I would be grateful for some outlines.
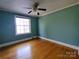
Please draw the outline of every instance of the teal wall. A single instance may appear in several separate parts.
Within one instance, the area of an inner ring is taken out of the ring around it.
[[[15,26],[15,16],[16,14],[8,12],[2,11],[0,11],[0,44],[8,43],[14,41],[21,40],[21,39],[30,37],[40,35],[38,36],[45,37],[51,39],[52,39],[63,42],[67,43],[72,45],[79,46],[79,5],[75,5],[77,6],[72,6],[74,7],[67,8],[63,10],[53,13],[47,15],[39,18],[39,20],[38,22],[38,18],[34,17],[31,17],[25,16],[31,19],[31,26],[32,30],[30,31],[33,31],[29,34],[20,35],[16,35]]]
[[[17,15],[13,13],[7,12],[6,11],[0,11],[0,44],[8,43],[13,41],[20,40],[24,38],[32,37],[32,36],[37,36],[38,35],[38,30],[37,30],[38,29],[38,21],[36,17],[28,17],[29,18],[31,19],[31,23],[33,23],[31,25],[32,30],[31,31],[33,31],[30,34],[24,34],[24,35],[16,35],[16,30],[15,30],[15,16]],[[27,17],[27,16],[26,16]]]
[[[44,37],[51,39],[55,39],[54,40],[63,42],[73,45],[79,46],[79,5],[74,6],[69,8],[67,8],[63,10],[58,11],[54,13],[49,14],[45,16],[40,17],[39,22],[39,36]]]

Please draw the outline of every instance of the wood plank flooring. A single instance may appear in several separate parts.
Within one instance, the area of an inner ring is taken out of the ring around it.
[[[23,42],[16,44],[6,47],[0,49],[0,59],[79,59],[79,56],[77,54],[77,50],[76,50],[66,47],[60,45],[47,41],[36,38],[36,39],[31,40],[29,41]]]

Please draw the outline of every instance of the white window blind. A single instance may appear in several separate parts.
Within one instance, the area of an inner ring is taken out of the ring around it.
[[[17,18],[16,16],[16,34],[24,34],[31,33],[31,20],[29,19],[21,18]]]

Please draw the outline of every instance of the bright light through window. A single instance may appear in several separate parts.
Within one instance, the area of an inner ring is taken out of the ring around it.
[[[16,34],[24,34],[31,33],[31,23],[30,19],[21,18],[17,18],[17,16],[15,22],[16,20]]]

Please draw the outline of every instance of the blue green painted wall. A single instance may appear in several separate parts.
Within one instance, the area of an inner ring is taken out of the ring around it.
[[[38,36],[45,37],[51,39],[52,39],[63,42],[73,45],[79,46],[79,5],[74,6],[69,8],[63,9],[65,10],[58,11],[54,13],[52,13],[42,17],[40,17],[39,22],[39,31],[40,35]]]
[[[9,12],[5,12],[5,11],[0,11],[0,44],[8,43],[13,41],[20,40],[24,38],[28,38],[28,37],[37,36],[38,35],[38,30],[37,30],[38,29],[38,21],[36,17],[28,17],[29,18],[31,19],[31,23],[33,23],[31,25],[32,30],[31,31],[33,31],[30,34],[24,34],[24,35],[16,35],[16,30],[15,30],[15,14]],[[27,16],[26,17],[27,17]]]
[[[79,46],[79,5],[78,5],[68,8],[65,9],[57,12],[53,13],[50,14],[39,18],[39,20],[38,22],[38,18],[34,17],[28,17],[30,18],[32,23],[31,28],[32,28],[32,32],[31,34],[19,35],[16,36],[15,25],[15,14],[3,11],[0,11],[0,44],[8,43],[13,41],[20,40],[24,38],[26,38],[39,35],[39,36],[44,37],[51,39],[52,39],[63,42],[74,45]],[[38,31],[39,29],[39,33]]]

